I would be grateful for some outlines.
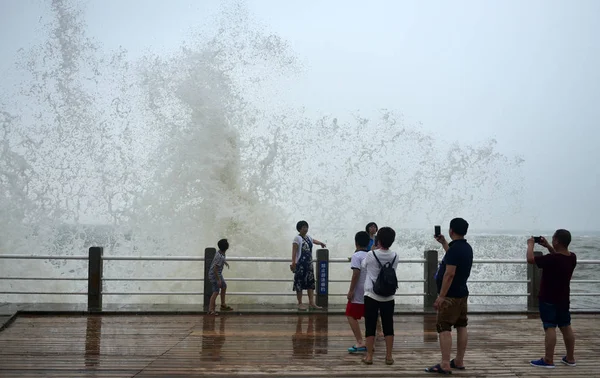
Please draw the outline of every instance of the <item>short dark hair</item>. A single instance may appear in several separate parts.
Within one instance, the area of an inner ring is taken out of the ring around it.
[[[306,221],[302,220],[298,222],[296,226],[297,231],[300,232],[300,231],[303,226],[307,226],[308,228],[308,223]]]
[[[355,242],[359,247],[364,248],[366,249],[369,245],[371,239],[370,238],[369,234],[365,231],[360,231],[356,233],[355,238]]]
[[[366,225],[365,230],[368,234],[369,232],[369,228],[372,226],[376,226],[374,227],[378,230],[379,229],[376,223],[374,222],[370,222]]]
[[[384,249],[389,249],[395,240],[396,233],[395,232],[392,228],[388,227],[383,227],[377,231],[377,239],[381,247],[386,248]]]
[[[568,247],[571,241],[571,234],[568,230],[564,229],[559,229],[555,231],[554,236],[559,244],[565,247],[565,248]]]
[[[454,233],[464,237],[467,233],[469,225],[467,221],[462,218],[455,218],[451,220],[450,224],[450,228]]]
[[[219,249],[220,250],[224,252],[225,251],[229,248],[229,244],[227,239],[220,239],[217,244]]]

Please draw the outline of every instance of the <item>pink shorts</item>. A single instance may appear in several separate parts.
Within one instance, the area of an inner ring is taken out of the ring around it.
[[[351,317],[358,320],[364,317],[364,304],[361,304],[349,302],[347,304],[345,315],[349,317]]]

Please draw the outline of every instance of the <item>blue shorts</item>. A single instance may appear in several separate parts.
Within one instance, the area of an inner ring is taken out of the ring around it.
[[[218,285],[218,281],[212,281],[211,279],[212,291],[214,293],[216,293],[220,292],[220,289]],[[227,288],[227,285],[225,280],[221,277],[222,288],[225,289]]]
[[[539,307],[540,317],[542,321],[544,329],[569,326],[571,323],[571,318],[569,308],[568,306],[561,306],[539,301]]]

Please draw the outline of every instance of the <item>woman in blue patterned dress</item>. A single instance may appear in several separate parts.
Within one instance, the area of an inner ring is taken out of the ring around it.
[[[319,245],[325,249],[325,244],[307,235],[309,227],[307,221],[299,221],[295,227],[299,233],[293,240],[292,249],[292,263],[290,267],[294,274],[294,282],[293,289],[296,293],[298,302],[298,309],[303,310],[307,309],[302,302],[302,291],[307,290],[310,309],[319,309],[314,300],[315,281],[312,251],[313,244]]]

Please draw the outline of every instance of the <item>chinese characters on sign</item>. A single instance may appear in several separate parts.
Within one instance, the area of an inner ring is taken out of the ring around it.
[[[325,295],[327,294],[328,284],[327,280],[328,274],[328,270],[327,272],[328,266],[327,261],[320,261],[319,264],[319,294]]]

